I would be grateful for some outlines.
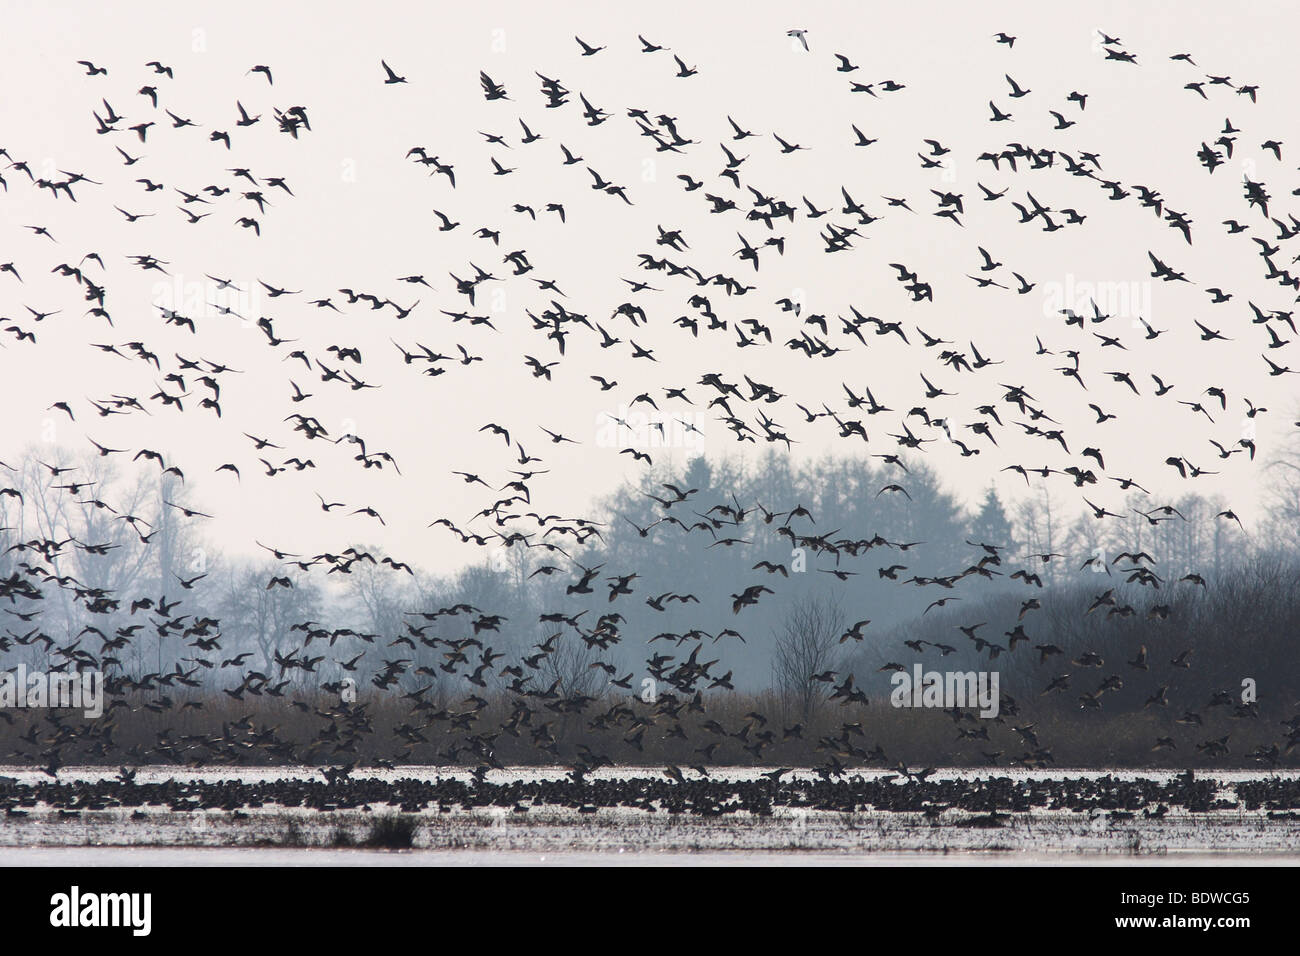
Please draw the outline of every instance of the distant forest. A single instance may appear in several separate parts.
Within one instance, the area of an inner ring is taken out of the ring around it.
[[[679,474],[653,468],[600,503],[586,543],[550,537],[569,557],[512,534],[504,521],[479,562],[445,578],[396,565],[362,541],[323,569],[308,558],[253,560],[214,553],[185,509],[202,512],[179,480],[157,470],[118,470],[97,456],[77,460],[75,472],[56,474],[33,453],[9,474],[0,509],[0,667],[103,669],[119,705],[108,710],[117,745],[148,756],[154,734],[182,725],[206,733],[245,718],[283,727],[311,712],[336,721],[360,708],[406,728],[412,707],[451,726],[406,735],[387,751],[375,740],[352,756],[455,763],[458,706],[509,717],[512,697],[578,701],[537,749],[509,733],[493,751],[518,762],[555,762],[609,737],[617,760],[818,763],[842,736],[841,754],[894,753],[905,739],[907,758],[961,764],[1023,762],[1216,764],[1289,761],[1300,738],[1300,655],[1300,455],[1282,456],[1269,468],[1272,521],[1248,534],[1223,502],[1189,493],[1155,512],[1152,498],[1134,490],[1124,519],[1099,520],[1070,492],[1038,480],[1009,508],[990,487],[977,510],[967,511],[923,463],[832,457],[795,469],[787,456],[772,452],[746,466],[696,457]],[[927,669],[999,671],[1005,703],[992,735],[969,715],[891,710],[889,676],[920,661]],[[710,711],[733,716],[720,747],[702,757],[657,732],[592,719],[627,700],[636,708],[697,695]],[[0,744],[21,761],[41,759],[41,738],[18,739],[31,714],[0,724]],[[63,759],[125,759],[101,742],[79,749],[73,739]],[[298,759],[341,762],[305,730]],[[1055,752],[1032,740],[1051,726]],[[338,704],[350,678],[357,697]]]

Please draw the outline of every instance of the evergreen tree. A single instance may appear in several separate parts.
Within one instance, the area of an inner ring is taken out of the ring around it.
[[[1018,554],[1013,528],[994,487],[990,485],[979,510],[971,526],[971,540],[980,543],[985,543],[1006,549],[1007,554],[1013,556]]]

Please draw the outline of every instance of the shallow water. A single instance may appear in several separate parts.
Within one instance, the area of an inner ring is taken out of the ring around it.
[[[749,851],[707,852],[653,851],[563,852],[536,853],[507,850],[401,850],[150,847],[25,847],[0,849],[0,867],[74,866],[78,867],[185,866],[328,866],[521,866],[1017,866],[1043,864],[1058,866],[1295,866],[1300,864],[1300,853],[1270,854],[1222,852],[1173,852],[1155,855],[1015,852],[931,852]]]

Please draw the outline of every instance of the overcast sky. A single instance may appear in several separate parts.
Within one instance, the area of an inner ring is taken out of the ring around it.
[[[445,514],[461,525],[492,499],[450,472],[474,471],[498,487],[510,479],[516,452],[480,427],[498,421],[551,473],[531,481],[537,511],[576,515],[643,467],[604,440],[603,416],[648,391],[668,416],[694,417],[704,436],[696,448],[647,449],[658,464],[696,453],[752,460],[772,446],[737,445],[698,379],[707,372],[769,384],[787,397],[763,409],[793,437],[798,460],[865,450],[824,419],[807,426],[793,403],[865,420],[869,453],[893,453],[901,415],[922,403],[981,455],[965,459],[945,440],[926,445],[922,458],[969,504],[993,481],[1009,501],[1026,491],[1006,464],[1092,466],[1079,450],[1102,448],[1106,475],[1134,477],[1161,503],[1187,491],[1222,494],[1249,526],[1258,521],[1264,461],[1294,428],[1296,379],[1270,376],[1260,355],[1300,368],[1293,345],[1273,350],[1248,305],[1291,311],[1296,293],[1266,279],[1255,236],[1276,243],[1278,229],[1243,200],[1242,175],[1267,184],[1275,218],[1297,210],[1292,138],[1295,5],[1185,3],[816,5],[601,4],[453,6],[320,3],[300,7],[230,2],[197,15],[164,2],[131,7],[8,2],[0,48],[10,91],[0,109],[0,145],[41,179],[84,173],[73,204],[5,168],[0,253],[23,277],[0,273],[0,314],[38,336],[37,345],[2,336],[0,398],[7,412],[0,457],[8,462],[52,435],[62,447],[155,448],[186,471],[193,505],[218,516],[204,531],[227,549],[251,552],[254,538],[304,552],[374,541],[401,558],[443,571],[476,557],[428,522]],[[1013,143],[1099,157],[1100,173],[1133,193],[1115,202],[1097,181],[1050,170],[996,170],[976,157]],[[711,215],[704,193],[752,202],[724,178],[721,142],[742,158],[741,183],[800,206],[800,216],[769,229],[737,212]],[[222,418],[197,404],[208,391],[189,373],[183,414],[150,400],[181,354],[240,369],[220,376]],[[1065,433],[1072,455],[1019,433],[999,382],[1022,385]],[[395,457],[402,471],[363,469],[352,446],[303,441],[283,418],[310,413],[335,436],[351,430]],[[529,321],[555,298],[624,341],[612,349],[576,328],[564,355]],[[787,296],[829,321],[834,358],[810,360],[782,343],[812,328],[774,303]],[[744,297],[638,267],[643,252],[758,286]],[[107,265],[81,264],[106,293],[114,327],[91,315],[75,282],[50,272],[94,250]],[[278,348],[257,328],[199,305],[218,300],[208,275],[249,290],[238,311],[273,318]],[[876,217],[846,251],[828,256],[817,232],[846,224],[841,186]],[[389,342],[459,356],[458,345],[485,360],[429,378]],[[625,112],[671,115],[691,146],[659,153]],[[958,374],[922,345],[918,327],[972,357],[970,344],[1000,365]],[[1074,208],[1087,219],[1052,233],[1017,221],[1028,192],[1051,209]],[[1208,438],[1230,447],[1242,434],[1246,398],[1271,410],[1256,421],[1259,456],[1219,460]],[[838,330],[850,307],[903,326],[911,343],[866,329],[867,348]],[[699,291],[729,329],[692,336],[673,324]],[[1136,198],[1141,183],[1192,221],[1192,245]],[[1210,176],[1196,152],[1218,138],[1228,117],[1237,129],[1234,156]],[[380,388],[355,391],[286,356],[297,349]],[[86,400],[136,395],[152,413],[99,418]],[[903,262],[934,287],[934,302],[912,302],[888,264]],[[413,309],[406,318],[347,303],[341,287],[370,292]],[[277,130],[272,111],[305,106],[313,128],[295,140]],[[999,405],[998,447],[964,428],[984,404]],[[773,342],[737,350],[734,324],[751,317],[772,328]],[[758,272],[736,256],[738,232],[752,243],[783,235],[786,252],[763,248]],[[160,355],[162,370],[91,348],[134,341]],[[1080,331],[1054,309],[1086,310],[1090,293],[1113,318]],[[313,458],[317,469],[266,478],[256,459]],[[847,409],[841,382],[895,409],[875,417]],[[415,145],[455,166],[456,186],[405,156]],[[936,216],[934,189],[963,195],[962,227]],[[210,184],[233,192],[186,208],[211,216],[189,225],[177,189],[198,195]],[[502,279],[479,284],[473,308],[448,275],[473,276],[472,262]],[[568,106],[546,110],[536,70],[572,90]],[[270,205],[261,214],[247,199],[231,168],[249,168]],[[1184,481],[1163,461],[1172,454],[1222,474]],[[315,493],[386,518],[322,514]],[[198,333],[161,323],[159,303],[195,318]],[[1117,38],[1138,65],[1106,59],[1099,30]],[[633,205],[593,188],[587,165],[625,190]],[[584,123],[578,93],[614,116],[595,128]],[[1088,497],[1117,510],[1124,493],[1105,479]],[[1150,250],[1191,281],[1151,279]],[[489,314],[496,329],[451,321],[442,310]],[[655,244],[656,226],[681,230],[687,251]],[[109,134],[95,132],[104,98],[123,118]],[[942,168],[921,169],[926,138],[943,143]],[[509,100],[485,101],[478,71],[507,87]],[[525,249],[534,270],[517,278],[501,257]],[[1076,348],[1087,392],[1058,370]],[[148,254],[167,263],[168,276],[138,268],[128,256]],[[630,300],[646,310],[644,327],[611,313]],[[558,364],[547,382],[525,368],[525,355]],[[363,363],[341,363],[329,345],[360,348]],[[1080,493],[1059,476],[1051,485],[1071,508]],[[919,373],[954,396],[926,401]],[[1273,261],[1284,270],[1300,249],[1284,241]],[[1201,342],[1197,318],[1232,341]],[[1140,397],[1103,373],[1129,370]],[[255,453],[245,431],[285,447]],[[669,387],[685,387],[694,408],[663,397]],[[736,143],[726,117],[760,135]],[[471,234],[479,226],[501,231],[500,247]],[[1145,341],[1135,313],[1167,334]],[[1011,288],[979,288],[967,275],[987,275]],[[657,362],[632,359],[629,339],[654,353]],[[982,274],[979,245],[1004,266]],[[385,85],[381,58],[408,82]],[[672,52],[641,53],[637,33]],[[809,222],[800,197],[831,214]],[[155,58],[174,69],[174,80],[145,68]],[[261,122],[240,129],[236,101]],[[48,409],[57,400],[73,406],[76,422]],[[108,76],[86,76],[79,59],[108,68]],[[269,298],[257,280],[300,294]],[[1215,423],[1175,400],[1203,401]],[[850,80],[873,84],[877,96],[849,92]],[[566,297],[540,290],[533,278],[555,281]],[[1093,331],[1119,338],[1127,350],[1103,346]],[[757,406],[732,404],[757,429]],[[806,149],[783,155],[772,133]],[[229,132],[233,149],[209,140],[212,129]],[[1037,287],[1018,296],[1012,269]],[[644,280],[659,291],[634,292],[622,279]],[[1154,398],[1152,372],[1175,389]],[[440,233],[435,208],[461,226]],[[1228,236],[1225,219],[1247,223],[1249,232]],[[552,445],[539,425],[578,442]],[[605,50],[583,57],[573,35]],[[990,123],[990,99],[1013,120]],[[153,120],[144,143],[126,128]],[[521,118],[542,140],[521,144]],[[1099,425],[1089,402],[1119,417]],[[858,149],[851,123],[877,143]],[[986,203],[977,182],[1008,195]],[[699,72],[681,79],[672,53]],[[197,125],[176,130],[164,108]],[[561,143],[585,161],[563,166]],[[1030,93],[1012,99],[1006,73]],[[342,314],[308,305],[329,296]],[[290,379],[313,397],[295,404]],[[1281,140],[1281,162],[1259,144]],[[621,383],[601,393],[591,374]],[[706,183],[688,194],[679,173]],[[254,215],[261,238],[235,220]],[[1229,406],[1201,393],[1221,386]],[[786,32],[805,28],[809,51]],[[859,67],[838,73],[836,52]],[[1076,125],[1057,131],[1052,109]],[[294,196],[264,183],[280,175]],[[1205,80],[1206,100],[1183,84]],[[213,469],[237,463],[243,480]],[[156,86],[158,109],[137,89]],[[1257,84],[1258,103],[1234,90]],[[492,158],[515,172],[494,177]],[[1213,305],[1210,286],[1233,296]]]

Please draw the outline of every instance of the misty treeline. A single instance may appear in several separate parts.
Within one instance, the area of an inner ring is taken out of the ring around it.
[[[1178,670],[1171,693],[1238,693],[1242,678],[1257,678],[1275,717],[1300,696],[1293,640],[1300,631],[1300,455],[1283,455],[1269,468],[1271,521],[1247,534],[1220,500],[1189,493],[1171,502],[1174,513],[1152,513],[1154,499],[1134,492],[1126,518],[1096,520],[1075,489],[1036,480],[1010,504],[987,488],[978,507],[967,511],[924,463],[829,457],[797,468],[775,451],[743,464],[695,457],[678,472],[656,467],[598,503],[599,534],[580,547],[562,536],[545,537],[568,556],[510,537],[510,525],[483,521],[477,532],[491,539],[478,561],[449,576],[393,567],[379,548],[358,542],[328,574],[307,555],[283,559],[221,554],[207,536],[200,490],[153,466],[121,468],[102,456],[62,457],[53,469],[37,451],[5,474],[9,493],[0,494],[0,578],[6,582],[0,625],[0,667],[55,670],[97,662],[137,706],[189,697],[242,705],[307,694],[312,701],[336,699],[350,678],[362,702],[425,688],[439,707],[472,695],[506,701],[526,660],[531,686],[564,696],[650,696],[667,689],[662,674],[698,646],[700,662],[718,660],[701,686],[713,699],[764,700],[787,722],[819,722],[831,689],[848,675],[879,705],[889,696],[890,665],[1001,671],[1003,691],[1031,710],[1050,706],[1070,720],[1082,710],[1077,700],[1108,675],[1123,673],[1126,683],[1105,696],[1104,712],[1146,712],[1147,684],[1124,666],[1145,644],[1153,673],[1187,650],[1195,667]],[[503,658],[492,667],[456,659],[441,640],[472,636]],[[738,611],[734,599],[755,584],[772,589]],[[1107,661],[1099,670],[1070,664],[1086,649]],[[570,593],[585,569],[597,569],[589,594]],[[1072,670],[1067,689],[1043,693],[1052,678]],[[470,605],[474,614],[434,615],[457,605]],[[176,624],[158,627],[159,601]],[[613,593],[614,579],[632,574],[624,593]],[[1025,641],[1003,651],[1018,625]],[[958,628],[980,624],[975,641]],[[835,671],[835,683],[811,679]]]
[[[21,494],[0,496],[0,575],[23,574],[20,564],[42,564],[41,539],[63,543],[47,562],[50,572],[117,598],[122,606],[109,615],[89,615],[72,588],[43,586],[41,603],[6,602],[12,612],[42,611],[32,623],[62,644],[90,623],[105,631],[142,620],[128,605],[139,596],[181,602],[179,613],[219,620],[223,654],[251,652],[264,671],[274,666],[274,653],[303,643],[291,625],[310,621],[331,629],[345,626],[377,637],[361,661],[394,653],[385,646],[423,622],[416,613],[464,603],[504,619],[490,641],[497,650],[519,653],[564,627],[562,622],[538,623],[542,613],[562,612],[590,629],[603,614],[618,613],[619,640],[603,658],[643,675],[646,654],[677,645],[668,636],[701,629],[719,647],[738,687],[759,688],[770,682],[777,635],[801,603],[828,595],[849,623],[868,618],[863,645],[878,646],[898,626],[916,620],[939,597],[970,602],[1006,591],[1029,598],[1060,584],[1101,590],[1123,581],[1136,553],[1165,582],[1148,595],[1157,604],[1190,572],[1203,576],[1212,590],[1225,570],[1246,566],[1264,554],[1284,562],[1297,551],[1300,469],[1293,468],[1271,487],[1278,517],[1248,536],[1234,520],[1217,516],[1227,504],[1191,493],[1170,502],[1178,513],[1147,518],[1155,500],[1133,491],[1126,519],[1095,520],[1074,491],[1040,482],[1008,507],[990,488],[975,511],[966,511],[923,463],[910,463],[908,473],[864,459],[828,458],[795,470],[786,456],[774,452],[747,465],[693,458],[680,474],[657,468],[607,497],[598,508],[601,534],[579,549],[559,536],[544,539],[565,549],[572,559],[524,543],[489,542],[479,560],[454,575],[409,574],[380,563],[384,551],[357,541],[353,546],[362,556],[345,575],[297,565],[311,556],[281,560],[221,554],[203,531],[212,518],[185,515],[181,508],[202,512],[202,500],[174,476],[146,468],[122,469],[99,456],[80,458],[57,476],[33,454],[6,483]],[[125,669],[172,667],[189,655],[182,641],[144,630],[116,655]],[[876,545],[852,555],[796,546],[789,529],[827,541],[876,539]],[[1002,563],[943,588],[906,582],[961,574],[987,555],[981,544],[998,547]],[[760,583],[776,592],[734,614],[732,596]],[[591,595],[565,594],[584,568],[600,567]],[[610,578],[635,572],[630,594],[610,599]],[[696,494],[668,509],[650,496],[671,499],[668,483]],[[699,599],[663,602],[661,612],[646,603],[666,593]],[[316,676],[339,677],[328,653]],[[433,630],[464,631],[463,622],[439,622]],[[37,643],[31,665],[54,651]],[[11,616],[6,629],[22,634],[24,621]],[[484,521],[479,534],[511,529]],[[960,601],[926,613],[945,617]],[[1040,581],[1009,578],[1021,568]],[[882,487],[901,484],[910,498]],[[1289,489],[1293,517],[1282,510]],[[778,570],[754,569],[763,560]],[[787,517],[797,507],[809,515]]]

